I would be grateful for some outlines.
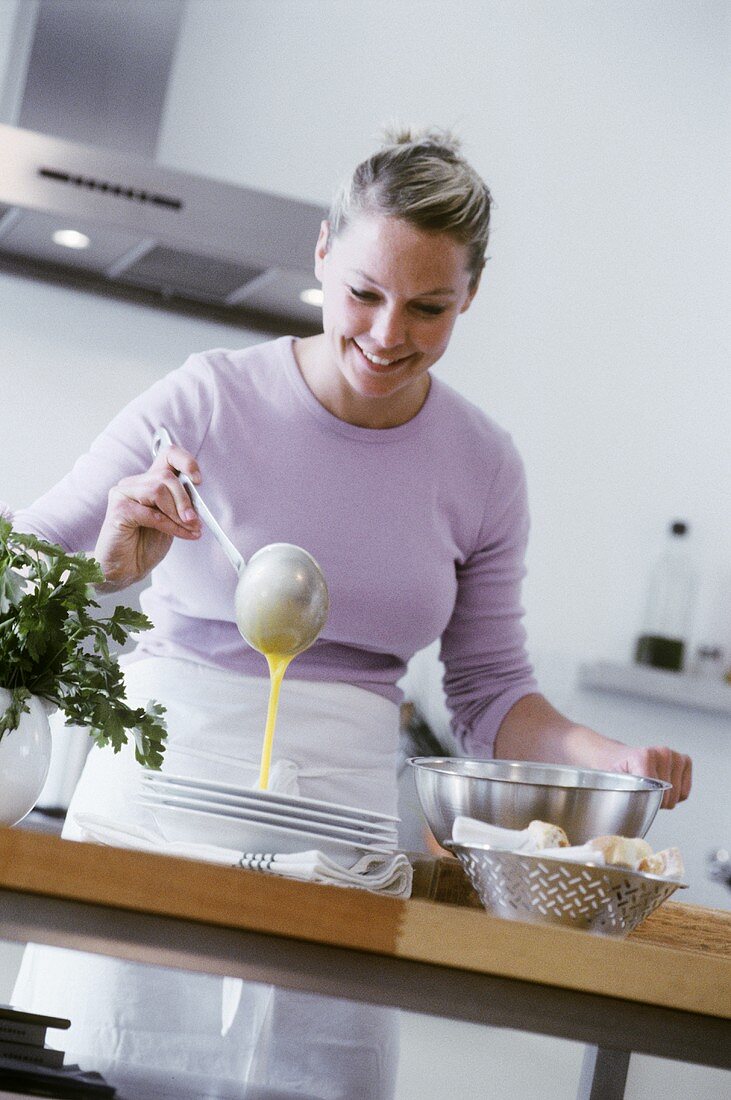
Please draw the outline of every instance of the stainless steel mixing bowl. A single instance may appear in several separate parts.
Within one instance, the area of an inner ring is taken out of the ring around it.
[[[562,826],[572,844],[580,845],[599,835],[645,836],[659,808],[664,792],[670,785],[660,780],[568,766],[518,761],[439,757],[416,757],[408,760],[414,769],[417,793],[429,827],[440,845],[451,839],[454,817],[464,815],[505,828],[522,829],[535,819]]]

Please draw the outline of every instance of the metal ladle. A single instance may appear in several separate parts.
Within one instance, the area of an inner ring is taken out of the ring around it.
[[[199,516],[214,536],[238,574],[235,598],[236,621],[240,632],[249,645],[262,653],[293,657],[310,647],[321,632],[328,615],[329,597],[326,582],[318,563],[307,551],[293,544],[275,543],[264,546],[253,555],[247,563],[215,519],[195,486],[186,474],[179,472],[177,476],[186,489]],[[173,446],[173,442],[166,428],[161,426],[153,436],[152,453],[156,457],[161,447]]]

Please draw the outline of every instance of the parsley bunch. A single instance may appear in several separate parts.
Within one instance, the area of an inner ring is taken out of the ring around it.
[[[132,708],[126,703],[122,673],[116,658],[109,650],[109,639],[123,646],[130,632],[150,629],[152,625],[145,615],[125,606],[117,606],[110,618],[93,617],[91,610],[98,607],[94,587],[105,580],[99,563],[83,554],[67,555],[60,546],[47,543],[32,535],[15,532],[7,519],[0,517],[0,686],[10,691],[11,700],[4,714],[0,714],[0,737],[16,728],[32,694],[58,706],[66,714],[67,724],[87,726],[94,741],[101,746],[111,745],[117,753],[131,734],[135,737],[135,758],[142,764],[159,769],[163,758],[166,729],[161,717],[165,708],[152,700],[145,708]]]

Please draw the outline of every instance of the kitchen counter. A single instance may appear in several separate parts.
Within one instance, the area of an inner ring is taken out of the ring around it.
[[[627,1062],[630,1050],[731,1069],[731,913],[667,902],[626,939],[603,937],[572,929],[499,920],[471,904],[451,904],[418,896],[402,901],[361,891],[303,883],[260,873],[165,856],[68,841],[17,827],[0,830],[0,939],[54,944],[156,964],[269,982],[281,986],[583,1041],[602,1057]],[[622,1096],[624,1077],[619,1088],[607,1086],[601,1096]]]

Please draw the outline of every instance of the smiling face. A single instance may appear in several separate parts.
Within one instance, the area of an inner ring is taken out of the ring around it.
[[[360,214],[335,240],[328,240],[328,223],[323,224],[317,244],[315,270],[324,290],[323,335],[301,342],[298,358],[305,381],[321,403],[332,413],[347,422],[373,428],[394,427],[411,419],[421,408],[429,388],[428,370],[445,353],[457,316],[468,308],[476,288],[471,288],[467,248],[447,233],[426,233],[398,217]]]

